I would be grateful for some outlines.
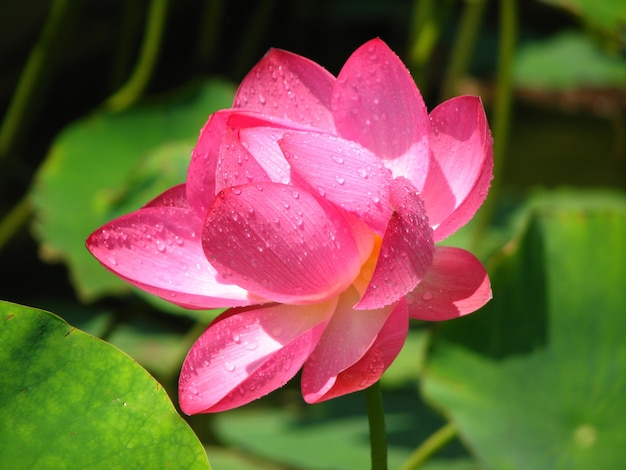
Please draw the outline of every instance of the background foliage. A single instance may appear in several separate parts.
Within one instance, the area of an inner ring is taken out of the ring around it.
[[[184,180],[191,147],[210,112],[230,105],[237,83],[269,47],[280,47],[309,57],[336,74],[351,51],[369,39],[381,36],[407,63],[430,108],[453,94],[479,94],[485,103],[496,140],[496,178],[488,201],[475,220],[445,243],[470,248],[487,264],[493,282],[494,300],[473,316],[443,324],[414,323],[404,350],[384,377],[391,468],[464,469],[617,469],[625,467],[626,351],[620,334],[626,327],[626,7],[621,0],[444,0],[262,0],[255,2],[212,0],[149,1],[9,0],[0,5],[0,294],[0,329],[0,359],[5,377],[0,383],[0,460],[18,468],[54,466],[112,468],[137,462],[153,468],[208,468],[205,452],[216,469],[364,469],[368,464],[367,420],[362,396],[355,394],[315,406],[303,405],[296,382],[249,406],[216,415],[185,418],[174,409],[177,374],[186,351],[216,312],[186,312],[133,290],[104,270],[83,248],[86,236],[105,221],[142,205],[163,189]]]

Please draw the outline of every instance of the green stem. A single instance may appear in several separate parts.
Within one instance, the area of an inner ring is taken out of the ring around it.
[[[432,456],[452,440],[457,434],[456,427],[451,423],[447,423],[426,439],[411,455],[407,460],[402,467],[402,470],[413,470],[417,469],[427,461]]]
[[[71,0],[56,0],[51,4],[50,11],[40,37],[30,53],[24,69],[22,73],[0,129],[0,163],[12,153],[19,136],[25,131],[25,121],[33,116],[33,107],[41,102],[41,94],[50,81],[53,74],[52,67],[56,59],[61,41],[60,41],[72,2]]]
[[[387,446],[385,424],[385,419],[381,387],[379,382],[377,382],[365,390],[365,394],[367,405],[370,437],[371,457],[371,470],[387,470]]]
[[[0,222],[0,252],[5,245],[28,221],[33,211],[30,199],[28,196],[22,198]]]
[[[127,108],[133,104],[140,97],[148,83],[155,67],[162,40],[167,14],[169,0],[152,0],[148,14],[144,37],[139,57],[134,70],[131,76],[124,86],[105,101],[104,106],[114,111],[119,111]]]
[[[439,37],[441,28],[440,26],[441,22],[437,14],[437,8],[441,8],[441,3],[436,0],[415,0],[411,22],[410,40],[408,58],[409,67],[413,77],[422,93],[424,94],[427,84],[428,63]]]
[[[494,177],[489,195],[478,215],[477,224],[472,244],[475,248],[484,237],[486,231],[491,221],[500,189],[505,159],[505,153],[507,148],[512,111],[513,95],[513,65],[517,35],[517,7],[516,0],[500,0],[499,17],[500,29],[497,73],[493,112],[494,160]]]
[[[263,0],[257,2],[255,10],[251,17],[250,23],[244,27],[239,49],[234,58],[235,60],[233,67],[235,77],[243,77],[251,65],[257,62],[258,46],[271,23],[272,14],[275,10],[277,5],[277,0]]]
[[[441,92],[440,101],[443,101],[457,94],[457,89],[459,81],[466,73],[472,54],[481,23],[486,4],[486,0],[466,0],[466,5],[464,9],[459,28],[455,41],[446,73],[443,82]]]
[[[196,52],[196,63],[201,70],[207,69],[214,58],[216,54],[219,35],[223,21],[222,17],[222,13],[224,9],[224,0],[206,0],[204,6],[204,10],[198,36],[198,42]]]

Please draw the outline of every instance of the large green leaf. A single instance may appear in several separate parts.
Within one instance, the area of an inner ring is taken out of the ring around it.
[[[598,204],[599,197],[586,205],[584,194],[568,201],[536,205],[523,237],[507,246],[505,258],[493,273],[494,302],[468,322],[458,321],[442,327],[426,370],[423,385],[424,395],[456,423],[465,442],[489,469],[553,469],[626,468],[623,445],[626,434],[626,344],[623,340],[626,322],[626,200],[608,196],[604,208]],[[465,338],[459,333],[465,326]]]
[[[567,90],[579,88],[608,88],[612,87],[621,88],[626,82],[626,62],[618,57],[610,56],[594,44],[589,36],[579,32],[567,31],[548,39],[525,44],[521,47],[516,57],[514,72],[516,82],[519,86],[557,90]]]
[[[9,469],[77,468],[112,469],[121,468],[158,468],[209,469],[205,451],[196,436],[176,411],[163,388],[143,369],[129,357],[109,344],[75,329],[52,313],[0,301],[0,366],[3,372],[0,390],[0,420],[2,431],[0,442],[0,461]]]
[[[619,35],[624,39],[624,28],[626,24],[626,3],[622,0],[541,0],[545,3],[562,8],[582,18],[584,22],[592,26],[614,34]]]
[[[91,300],[107,294],[127,292],[130,287],[104,269],[89,255],[84,245],[86,237],[100,226],[118,215],[140,207],[168,187],[184,182],[190,154],[200,130],[211,112],[231,105],[234,93],[233,85],[213,80],[200,88],[162,103],[134,108],[120,113],[101,112],[88,117],[64,130],[55,141],[48,157],[38,173],[32,194],[36,210],[35,234],[40,239],[42,255],[51,260],[64,261],[68,266],[77,291],[82,299]]]

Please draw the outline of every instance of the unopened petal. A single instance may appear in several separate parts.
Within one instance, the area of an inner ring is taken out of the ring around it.
[[[192,210],[179,207],[155,205],[147,207],[117,219],[95,231],[87,240],[87,248],[109,270],[137,287],[184,307],[202,309],[249,305],[264,300],[225,280],[207,260],[201,245],[202,224]]]
[[[322,304],[307,306],[273,305],[248,309],[238,309],[227,312],[215,320],[191,348],[184,362],[179,380],[179,399],[182,410],[187,414],[193,414],[222,411],[240,406],[261,397],[283,385],[296,374],[317,344],[330,315],[335,308],[336,300]]]
[[[330,203],[318,199],[306,190],[292,186],[273,183],[260,183],[231,188],[220,193],[217,197],[207,216],[203,237],[203,245],[210,262],[228,279],[248,290],[273,301],[297,304],[323,301],[338,294],[348,286],[359,271],[361,262],[361,253],[345,217]]]
[[[440,241],[457,230],[471,219],[486,197],[492,177],[493,165],[492,140],[482,103],[478,97],[463,96],[451,99],[443,103],[431,112],[432,132],[430,143],[433,158],[422,194],[431,224],[435,229],[435,241]]]
[[[304,399],[310,404],[365,388],[378,379],[385,369],[389,366],[400,350],[407,334],[408,318],[406,307],[402,300],[403,307],[389,306],[383,309],[355,311],[352,306],[359,296],[354,289],[350,289],[342,297],[315,350],[304,366],[302,376],[302,391]]]
[[[246,76],[240,85],[235,98],[234,107],[251,110],[292,120],[299,123],[330,131],[335,130],[330,107],[330,99],[334,78],[327,70],[307,58],[280,49],[271,49],[262,59]]]
[[[415,290],[406,296],[411,317],[418,319],[430,321],[439,321],[451,319],[472,313],[487,303],[492,297],[490,282],[487,272],[481,262],[473,255],[467,251],[460,248],[450,247],[437,247],[431,268]]]

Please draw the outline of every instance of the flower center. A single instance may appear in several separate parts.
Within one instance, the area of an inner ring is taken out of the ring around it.
[[[352,284],[358,292],[360,297],[363,295],[372,278],[379,256],[382,243],[382,239],[379,235],[375,235],[372,249],[370,255],[363,264],[359,273],[355,278]]]

